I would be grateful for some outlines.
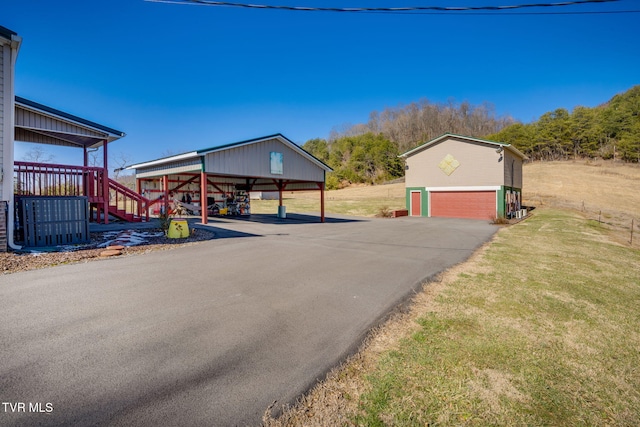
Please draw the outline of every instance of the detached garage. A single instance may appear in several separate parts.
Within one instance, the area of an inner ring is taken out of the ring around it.
[[[406,200],[407,208],[411,216],[466,218],[475,219],[493,219],[497,217],[512,218],[523,214],[521,206],[522,184],[522,166],[526,156],[512,145],[470,137],[451,134],[444,134],[401,155],[406,161]]]

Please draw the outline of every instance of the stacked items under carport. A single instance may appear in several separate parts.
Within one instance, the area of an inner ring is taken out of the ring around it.
[[[250,198],[247,191],[239,189],[231,183],[224,188],[218,186],[207,192],[207,211],[209,216],[223,215],[250,215]],[[179,175],[169,181],[169,196],[170,210],[174,212],[177,205],[185,208],[188,214],[198,215],[202,205],[198,185],[194,182],[188,182],[194,180],[192,176],[186,175]],[[164,212],[164,193],[162,179],[158,178],[144,178],[139,180],[143,196],[152,201],[151,214],[157,215]]]
[[[228,193],[215,193],[214,192],[214,197],[207,197],[208,216],[221,215],[230,215],[234,216],[241,215],[250,215],[250,201],[249,194],[243,190],[238,190]],[[215,194],[219,194],[221,198],[216,198]]]

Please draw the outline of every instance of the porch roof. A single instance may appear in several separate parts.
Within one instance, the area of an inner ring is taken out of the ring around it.
[[[94,148],[102,146],[105,141],[109,143],[125,136],[124,132],[117,130],[21,97],[15,96],[15,139],[19,141],[64,146],[86,148]]]

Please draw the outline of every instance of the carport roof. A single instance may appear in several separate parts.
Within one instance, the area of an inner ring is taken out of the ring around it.
[[[253,144],[272,139],[277,139],[319,167],[329,172],[333,171],[333,169],[294,143],[283,135],[279,133],[266,136],[222,145],[179,154],[129,166],[127,169],[142,169],[150,167],[154,167],[204,156],[207,154],[239,147],[246,145]]]

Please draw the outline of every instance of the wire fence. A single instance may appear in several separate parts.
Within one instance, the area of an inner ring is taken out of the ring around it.
[[[529,206],[540,207],[548,207],[573,210],[578,211],[587,219],[595,222],[602,227],[607,229],[612,232],[618,243],[625,243],[630,246],[634,247],[640,247],[640,208],[637,213],[619,210],[614,207],[602,207],[582,201],[577,202],[556,197],[535,194],[529,196],[523,203]]]

